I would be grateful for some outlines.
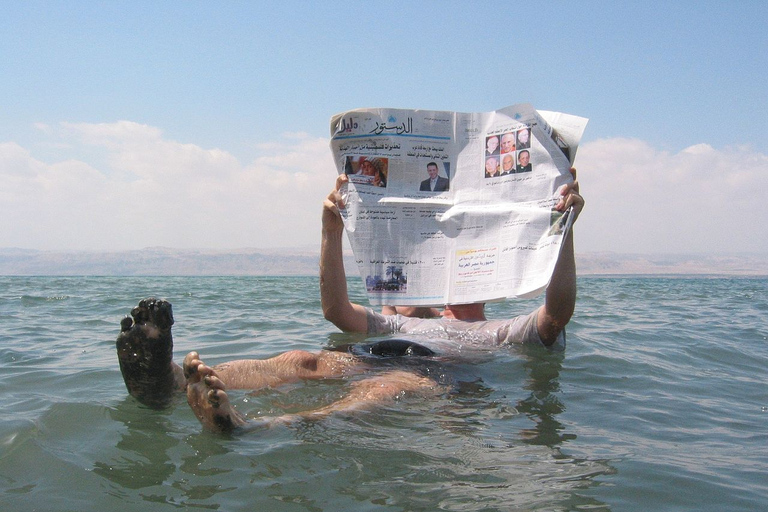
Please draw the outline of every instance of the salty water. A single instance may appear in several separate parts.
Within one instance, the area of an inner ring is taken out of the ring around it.
[[[434,399],[407,398],[380,409],[229,436],[205,434],[183,399],[165,411],[148,410],[126,395],[113,350],[120,320],[142,297],[161,296],[174,303],[175,360],[194,349],[211,365],[234,358],[271,356],[289,349],[318,350],[325,346],[363,339],[342,334],[321,318],[316,277],[174,277],[130,278],[94,277],[0,277],[0,511],[260,510],[267,511],[376,510],[427,511],[441,510],[740,511],[767,510],[768,490],[768,278],[580,278],[577,311],[569,327],[567,351],[557,354],[533,347],[500,350],[492,357],[445,367],[454,383],[452,391]],[[255,417],[311,408],[341,397],[349,383],[342,379],[300,384],[256,394],[232,392],[236,407]],[[539,301],[490,304],[488,317],[499,318],[530,311]],[[358,281],[349,282],[355,300],[364,302]]]

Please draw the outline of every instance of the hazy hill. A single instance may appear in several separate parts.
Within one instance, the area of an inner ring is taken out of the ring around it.
[[[138,250],[114,252],[64,251],[41,251],[21,249],[0,249],[0,275],[107,275],[111,276],[146,275],[316,275],[318,270],[319,248],[293,248],[266,250],[258,249],[245,249],[226,251],[204,250],[185,250],[157,247]],[[768,275],[768,254],[756,255],[649,255],[602,253],[585,253],[577,255],[579,275],[664,275],[675,274],[698,275]],[[352,274],[356,269],[351,253],[345,253],[346,268]]]

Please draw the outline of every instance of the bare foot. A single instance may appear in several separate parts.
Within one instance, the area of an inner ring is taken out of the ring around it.
[[[169,406],[176,393],[183,390],[186,384],[181,368],[172,361],[173,346],[171,328],[174,322],[170,302],[149,298],[143,300],[131,312],[131,317],[125,317],[121,323],[121,331],[116,342],[117,354],[122,375],[126,386],[130,394],[142,403],[154,408],[163,408]]]
[[[246,421],[242,414],[236,411],[230,402],[223,383],[212,368],[208,367],[201,361],[197,352],[190,352],[185,358],[183,364],[184,375],[187,379],[187,397],[189,405],[205,429],[216,432],[230,432],[244,425]]]

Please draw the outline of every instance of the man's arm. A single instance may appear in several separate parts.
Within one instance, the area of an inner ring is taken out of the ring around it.
[[[322,219],[322,234],[320,264],[320,284],[321,300],[324,317],[344,332],[367,332],[367,314],[364,307],[350,302],[348,296],[346,276],[343,261],[342,243],[343,231],[343,222],[339,211],[344,205],[339,191],[341,187],[347,180],[346,175],[340,175],[336,181],[336,186],[324,201]]]
[[[573,231],[573,226],[563,241],[563,245],[551,279],[546,291],[545,303],[539,310],[537,326],[542,341],[547,345],[554,343],[572,316],[575,308],[576,296],[576,271],[574,250]],[[562,212],[573,206],[574,223],[584,206],[584,200],[579,194],[579,184],[575,181],[576,173],[575,169],[570,169],[574,177],[574,182],[565,186],[561,192],[562,196],[555,208]]]

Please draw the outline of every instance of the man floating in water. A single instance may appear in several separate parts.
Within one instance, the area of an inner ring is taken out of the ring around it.
[[[228,432],[245,425],[247,420],[230,404],[225,388],[255,390],[310,379],[339,378],[360,374],[370,368],[359,356],[347,351],[323,350],[317,353],[295,350],[286,352],[270,359],[237,360],[210,367],[202,362],[197,352],[189,352],[181,367],[172,361],[172,306],[167,301],[150,298],[141,301],[123,321],[116,345],[122,374],[129,393],[142,403],[156,409],[170,406],[176,394],[186,390],[188,402],[205,429],[213,431]],[[393,400],[402,393],[415,392],[426,394],[439,392],[439,386],[432,380],[412,372],[396,369],[383,372],[354,382],[347,397],[328,406],[298,414],[269,419],[270,423],[289,422],[300,417],[321,418],[335,411],[352,410]],[[368,354],[385,356],[392,355],[428,355],[420,345],[402,340],[386,340],[382,343],[365,345]]]
[[[404,394],[435,395],[446,391],[438,382],[405,366],[400,368],[389,366],[378,373],[370,373],[372,357],[401,357],[430,359],[441,355],[414,341],[390,339],[315,353],[293,350],[268,359],[237,360],[210,367],[204,364],[197,352],[190,352],[180,366],[172,361],[173,342],[171,332],[173,321],[171,304],[163,300],[145,299],[122,322],[116,345],[122,374],[129,393],[143,404],[156,408],[168,407],[176,394],[186,391],[187,401],[204,427],[210,431],[227,432],[252,424],[288,422],[298,418],[320,418],[337,411],[350,411],[393,401]],[[415,316],[434,316],[435,310],[386,308],[382,314],[349,301],[342,255],[343,224],[339,211],[344,205],[339,190],[348,178],[343,175],[337,178],[336,185],[324,202],[322,222],[322,240],[320,264],[320,290],[324,317],[343,331],[377,335],[400,334],[415,335],[427,333],[433,338],[448,340],[457,334],[470,334],[490,347],[519,343],[540,343],[546,346],[564,346],[564,329],[574,311],[576,295],[576,275],[572,229],[565,239],[542,306],[529,314],[505,320],[486,320],[483,303],[447,305],[437,318],[419,318]],[[327,406],[297,414],[262,420],[248,420],[231,405],[226,390],[237,389],[255,390],[310,379],[342,378],[363,375],[352,383],[349,392],[344,398]],[[585,204],[579,193],[578,181],[563,187],[556,209],[561,212],[573,206],[574,222]]]

